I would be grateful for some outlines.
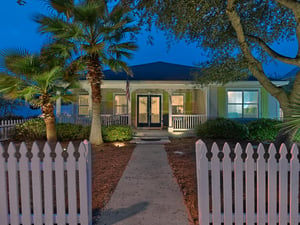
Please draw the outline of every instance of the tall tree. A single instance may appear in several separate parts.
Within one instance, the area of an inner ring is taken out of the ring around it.
[[[3,93],[4,97],[8,99],[23,99],[36,107],[40,107],[42,111],[42,117],[44,120],[46,125],[47,141],[51,142],[55,142],[57,138],[55,123],[54,106],[55,101],[59,98],[61,98],[66,101],[72,101],[75,97],[71,94],[67,92],[69,88],[75,87],[74,81],[69,79],[67,81],[64,77],[66,73],[63,67],[58,64],[60,63],[51,64],[55,61],[44,60],[50,56],[44,51],[41,55],[29,53],[28,51],[22,50],[3,50],[1,53],[2,58],[1,62],[0,83],[0,92]],[[48,56],[45,58],[44,54]]]
[[[46,3],[51,10],[51,15],[37,15],[36,20],[40,25],[40,31],[43,33],[50,33],[54,38],[64,40],[76,45],[76,52],[86,64],[86,76],[90,83],[92,94],[92,120],[90,138],[90,143],[99,145],[103,143],[101,129],[101,122],[100,118],[101,110],[101,85],[104,75],[102,71],[104,66],[108,66],[114,71],[118,71],[122,69],[131,75],[130,69],[122,58],[130,58],[132,51],[137,49],[133,36],[138,30],[131,15],[131,9],[120,2],[115,3],[115,5],[108,5],[107,1],[103,0],[85,0],[78,3],[71,0],[47,0]]]
[[[210,51],[213,63],[222,64],[231,60],[236,57],[241,59],[242,63],[269,93],[278,100],[283,111],[285,117],[289,115],[289,104],[296,99],[295,97],[300,91],[300,72],[296,76],[292,90],[287,91],[273,84],[263,69],[262,63],[266,60],[275,59],[288,64],[300,66],[300,1],[296,0],[261,0],[257,1],[241,0],[217,0],[211,1],[199,0],[195,1],[177,0],[162,1],[150,0],[139,0],[139,2],[127,0],[140,9],[142,21],[147,22],[150,24],[154,21],[158,27],[169,32],[169,33],[179,39],[185,39],[189,42],[196,42],[203,48]],[[279,42],[283,40],[290,40],[294,38],[298,39],[298,50],[295,56],[285,56],[272,49],[271,44],[275,42]],[[282,130],[277,138],[277,143],[291,143],[292,138],[295,133],[296,129],[288,131]],[[239,79],[238,73],[227,73],[229,77],[224,80]],[[245,77],[245,72],[240,74]],[[219,79],[214,76],[214,80]],[[221,80],[225,78],[220,77]]]

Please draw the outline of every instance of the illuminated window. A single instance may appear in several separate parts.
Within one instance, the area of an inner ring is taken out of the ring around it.
[[[229,90],[231,91],[227,91],[227,114],[228,118],[258,118],[259,116],[258,94],[258,91],[246,90],[248,91],[235,91]]]
[[[184,112],[184,96],[182,95],[173,95],[172,98],[172,114],[183,114]]]
[[[117,115],[127,114],[128,110],[127,112],[127,100],[126,95],[115,95],[114,98],[114,114]]]

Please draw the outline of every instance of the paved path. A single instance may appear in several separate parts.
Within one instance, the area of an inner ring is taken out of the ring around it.
[[[123,175],[118,184],[116,189],[108,203],[102,211],[96,224],[99,225],[189,225],[187,210],[184,204],[182,195],[180,191],[168,162],[166,153],[163,145],[143,144],[136,147],[126,168]]]

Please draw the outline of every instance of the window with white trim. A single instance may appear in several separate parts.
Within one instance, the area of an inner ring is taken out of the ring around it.
[[[126,95],[114,95],[114,114],[117,115],[121,115],[126,114],[128,113],[127,106],[127,99]]]
[[[78,114],[81,115],[88,116],[89,114],[89,95],[81,95],[79,96],[78,109]]]
[[[230,118],[258,118],[259,116],[259,95],[258,90],[228,90],[227,93],[227,117]]]
[[[172,114],[183,114],[184,112],[184,96],[182,95],[172,95]]]

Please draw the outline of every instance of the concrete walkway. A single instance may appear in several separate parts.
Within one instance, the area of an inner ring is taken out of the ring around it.
[[[163,145],[151,144],[143,144],[136,147],[132,155],[128,165],[113,194],[111,199],[102,211],[96,224],[99,225],[189,225],[187,210],[184,204],[182,195],[180,191],[168,162],[166,153]]]

